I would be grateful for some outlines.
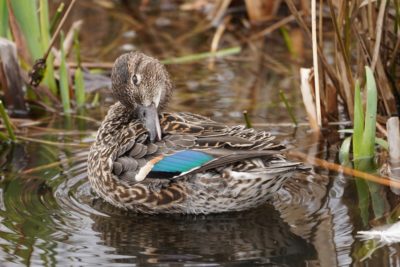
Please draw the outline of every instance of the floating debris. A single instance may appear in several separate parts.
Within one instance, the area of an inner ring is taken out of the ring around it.
[[[363,241],[370,240],[374,240],[378,241],[380,246],[389,245],[400,242],[400,221],[393,224],[392,224],[376,227],[370,230],[366,231],[358,231],[356,237],[362,240]]]

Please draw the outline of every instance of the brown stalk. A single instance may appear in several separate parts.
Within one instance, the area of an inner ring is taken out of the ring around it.
[[[72,9],[72,8],[76,2],[76,0],[72,0],[58,26],[56,30],[53,35],[48,47],[43,57],[44,60],[46,60],[61,30],[68,16]]]
[[[377,82],[379,88],[379,92],[383,100],[384,106],[386,110],[387,115],[391,116],[397,113],[396,102],[390,86],[390,83],[386,74],[386,72],[381,60],[378,56],[375,71]]]
[[[34,64],[31,71],[29,72],[30,80],[29,84],[33,87],[35,87],[39,85],[43,78],[43,74],[45,69],[46,69],[46,61],[51,50],[64,24],[76,1],[77,0],[72,0],[58,26],[51,39],[48,47],[42,58],[37,59]]]
[[[376,126],[377,130],[381,133],[386,137],[388,136],[388,133],[384,127],[378,122],[376,122]]]
[[[321,159],[309,156],[301,152],[297,151],[289,151],[287,154],[288,156],[297,158],[304,162],[311,164],[315,166],[325,168],[339,173],[343,173],[347,175],[363,179],[372,182],[386,186],[389,186],[395,188],[400,189],[400,181],[394,180],[389,177],[378,176],[367,173],[361,171],[346,167]]]
[[[373,53],[372,59],[371,68],[374,72],[378,59],[380,50],[382,34],[383,30],[383,22],[386,9],[387,1],[388,0],[381,0],[378,16],[376,26],[376,35]]]
[[[212,39],[211,45],[210,52],[216,52],[218,49],[219,43],[224,32],[225,32],[226,26],[229,22],[231,18],[231,16],[227,16],[219,26],[218,26],[216,31]],[[208,65],[209,69],[214,69],[215,63],[215,57],[211,57]]]
[[[385,109],[387,114],[390,115],[396,114],[397,111],[396,106],[396,102],[390,86],[389,80],[388,80],[385,69],[381,61],[380,57],[378,57],[377,60],[375,71],[376,80],[380,90],[378,92],[382,99],[384,104]],[[360,34],[360,29],[357,28],[356,24],[352,26],[352,31],[357,37],[365,58],[366,63],[371,62],[371,55],[366,43],[365,37]]]
[[[354,110],[353,105],[353,98],[354,100],[353,88],[349,82],[349,78],[347,75],[347,71],[339,71],[339,70],[343,70],[346,69],[346,63],[343,58],[343,53],[339,53],[337,56],[338,71],[342,79],[341,78],[342,84],[341,82],[342,87],[340,87],[342,93],[345,97],[343,99],[346,103],[346,107],[349,115],[352,120],[353,117]]]
[[[223,0],[219,1],[220,5],[218,6],[217,4],[217,7],[214,13],[213,22],[214,23],[216,23],[221,20],[229,6],[232,0]]]
[[[399,51],[400,47],[400,30],[397,35],[397,40],[394,48],[391,54],[389,63],[388,64],[388,68],[391,69],[395,63],[396,61],[397,55]]]
[[[270,34],[276,30],[289,23],[296,19],[294,15],[290,15],[269,26],[263,30],[250,36],[250,40],[258,39],[267,35]],[[300,11],[300,15],[304,14],[302,13],[304,12]]]
[[[311,3],[312,25],[312,49],[313,59],[314,79],[315,99],[317,122],[319,127],[322,127],[321,108],[320,84],[319,74],[318,59],[318,54],[317,49],[318,45],[317,40],[317,26],[316,15],[316,0],[312,0]]]
[[[318,44],[317,49],[318,55],[324,68],[331,80],[334,85],[338,88],[340,83],[339,82],[339,77],[337,76],[335,72],[330,65],[329,65],[327,60],[323,53],[323,52],[320,46]],[[296,19],[300,26],[305,32],[307,36],[311,41],[312,38],[311,33],[307,25],[297,9],[293,1],[294,0],[285,0],[287,5],[289,9],[296,18]]]
[[[340,50],[343,56],[343,58],[345,62],[344,66],[346,70],[348,79],[349,79],[351,88],[354,88],[354,83],[351,70],[350,69],[350,64],[346,50],[342,40],[343,40],[343,38],[340,33],[338,24],[336,18],[336,16],[332,2],[332,0],[328,0],[329,7],[331,15],[331,17],[337,38],[336,41],[338,42]]]

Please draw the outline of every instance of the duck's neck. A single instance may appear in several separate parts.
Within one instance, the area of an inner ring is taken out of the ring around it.
[[[131,120],[136,120],[138,117],[134,109],[133,108],[129,108],[125,106],[120,102],[119,101],[110,107],[110,108],[108,112],[104,121],[107,122],[112,122],[120,124],[124,124],[133,121]]]
[[[99,142],[103,140],[105,136],[110,136],[112,137],[119,134],[120,131],[124,128],[131,122],[138,120],[137,114],[136,114],[133,109],[126,108],[122,103],[118,102],[113,105],[110,108],[98,131],[97,140]]]

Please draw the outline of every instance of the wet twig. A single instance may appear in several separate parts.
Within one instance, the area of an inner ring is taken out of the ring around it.
[[[366,180],[372,182],[386,186],[389,186],[395,188],[400,188],[400,181],[393,180],[388,177],[378,176],[350,168],[339,165],[322,159],[309,156],[301,152],[297,151],[289,151],[287,154],[288,156],[297,158],[305,162],[313,165],[319,167],[325,168],[336,172],[340,172],[350,176],[352,176]]]

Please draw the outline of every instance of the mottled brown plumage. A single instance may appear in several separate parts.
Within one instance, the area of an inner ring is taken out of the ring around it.
[[[301,164],[288,162],[279,152],[285,147],[272,143],[273,138],[268,132],[246,129],[242,126],[228,127],[199,115],[188,113],[164,113],[160,112],[168,102],[172,88],[168,73],[163,65],[155,59],[137,52],[123,55],[117,59],[112,72],[112,83],[113,93],[118,102],[112,106],[98,131],[97,138],[91,149],[88,161],[88,174],[92,187],[97,194],[109,203],[122,208],[145,213],[212,213],[242,210],[257,206],[267,201],[293,171],[305,169]],[[167,158],[182,151],[197,151],[212,159],[189,170],[171,174],[170,172],[155,172],[152,168],[162,159]]]

